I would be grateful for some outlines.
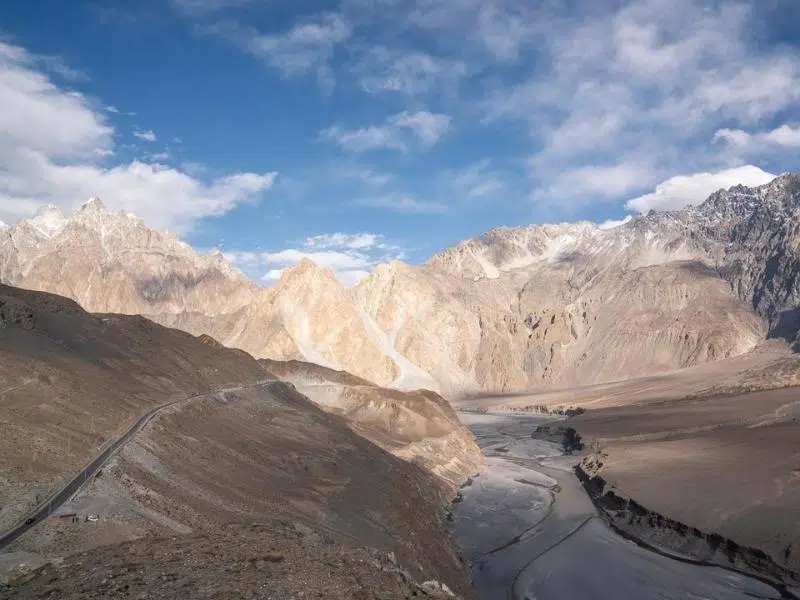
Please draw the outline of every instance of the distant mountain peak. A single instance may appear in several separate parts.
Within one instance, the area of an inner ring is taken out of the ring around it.
[[[318,265],[309,258],[304,257],[295,266],[284,269],[279,280],[279,285],[287,285],[291,282],[298,281],[305,281],[321,279],[329,279],[334,281],[338,284],[338,280],[332,270],[327,267],[322,267]]]
[[[88,199],[80,208],[80,212],[90,211],[95,212],[108,212],[104,204],[100,198],[93,196]]]
[[[44,237],[49,238],[59,233],[66,225],[68,220],[58,208],[51,203],[40,208],[31,219],[27,221],[30,225]]]

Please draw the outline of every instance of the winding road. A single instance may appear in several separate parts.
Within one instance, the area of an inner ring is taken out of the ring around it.
[[[257,383],[211,391],[185,398],[169,401],[155,407],[142,415],[127,431],[117,438],[62,487],[58,489],[26,515],[12,528],[0,535],[0,550],[5,548],[20,536],[46,518],[78,492],[80,488],[99,471],[108,460],[150,422],[156,415],[167,409],[202,398],[216,394],[233,392],[276,383],[277,379],[266,379]]]
[[[704,566],[671,558],[625,539],[609,528],[597,512],[572,471],[575,459],[562,455],[558,445],[530,438],[537,425],[553,420],[545,417],[504,413],[479,415],[461,413],[462,420],[471,428],[487,458],[488,469],[462,490],[462,500],[452,507],[452,533],[473,566],[473,584],[481,600],[562,600],[566,598],[661,600],[682,599],[729,600],[794,598],[794,596],[765,582],[714,566]]]

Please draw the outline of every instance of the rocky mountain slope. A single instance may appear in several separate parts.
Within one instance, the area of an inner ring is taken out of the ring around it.
[[[107,214],[95,200],[70,219],[45,213],[0,232],[0,279],[9,283],[68,294],[88,309],[141,313],[157,321],[196,334],[207,333],[228,346],[242,348],[260,358],[307,361],[352,373],[380,385],[407,389],[426,388],[451,396],[475,390],[496,391],[593,383],[677,369],[745,353],[769,335],[795,340],[800,323],[798,304],[800,175],[785,175],[760,188],[737,187],[715,193],[699,207],[639,217],[612,229],[581,223],[496,229],[445,251],[418,268],[396,262],[378,267],[354,288],[344,290],[330,271],[306,262],[286,271],[274,288],[256,288],[219,256],[198,257],[172,236],[149,231],[131,216]]]
[[[226,386],[253,383],[266,378],[263,369],[246,353],[206,344],[184,332],[167,329],[138,316],[89,315],[73,301],[54,295],[0,285],[0,478],[0,527],[4,530],[35,502],[36,495],[43,499],[65,476],[77,472],[106,441],[119,435],[149,409],[159,403]]]
[[[285,382],[239,388],[272,376],[246,352],[225,348],[207,336],[198,338],[153,323],[139,316],[88,314],[73,301],[55,295],[0,286],[0,515],[3,530],[79,468],[151,406],[173,399],[223,389],[161,411],[62,511],[81,515],[81,523],[51,517],[16,540],[9,549],[52,558],[86,551],[43,573],[18,577],[12,589],[0,587],[0,597],[78,597],[154,594],[160,597],[251,597],[263,593],[266,573],[274,594],[322,593],[327,597],[447,597],[438,581],[470,598],[468,581],[460,559],[442,524],[443,508],[458,481],[449,470],[450,483],[414,463],[448,462],[440,457],[402,460],[355,433],[345,417],[324,412]],[[420,395],[415,398],[416,425],[424,431],[424,419],[431,415],[430,428],[442,434],[447,427],[457,436],[460,428],[451,409],[443,410],[441,399]],[[193,543],[191,565],[166,562],[163,558]],[[144,537],[151,552],[130,561],[137,546],[129,541]],[[466,437],[457,451],[478,454]],[[85,515],[101,514],[99,522],[86,523]],[[437,453],[446,450],[432,434]],[[101,558],[91,549],[104,544]],[[84,561],[92,565],[89,570],[75,566]]]
[[[296,361],[283,362],[267,360],[259,360],[267,371],[294,385],[297,390],[328,412],[343,416],[354,431],[395,455],[420,465],[439,476],[454,488],[485,468],[485,458],[476,445],[472,433],[459,420],[454,410],[446,400],[434,392],[426,390],[406,391],[383,388],[345,372],[332,370],[315,364]]]

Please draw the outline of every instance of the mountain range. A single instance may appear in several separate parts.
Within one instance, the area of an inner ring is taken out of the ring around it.
[[[332,272],[304,259],[271,287],[256,286],[217,251],[201,256],[171,233],[152,230],[132,214],[107,212],[101,201],[93,198],[69,219],[51,207],[0,231],[0,282],[71,297],[89,312],[140,314],[159,323],[215,339],[263,359],[304,361],[347,372],[378,385],[406,389],[427,388],[451,397],[477,391],[501,391],[595,383],[673,370],[746,353],[770,336],[796,343],[800,322],[800,175],[786,174],[759,188],[739,186],[715,192],[704,203],[677,211],[648,213],[610,228],[586,222],[495,229],[443,251],[418,267],[398,262],[381,265],[354,287],[344,288]]]

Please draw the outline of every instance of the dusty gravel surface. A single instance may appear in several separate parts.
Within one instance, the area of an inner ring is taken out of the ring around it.
[[[329,599],[396,600],[414,598],[447,598],[452,597],[433,583],[415,582],[394,562],[390,554],[353,545],[343,545],[327,534],[316,532],[298,523],[274,521],[248,525],[240,524],[219,527],[214,530],[185,536],[142,539],[70,556],[57,564],[51,564],[30,576],[20,578],[12,588],[0,588],[0,598],[15,599],[43,598],[72,600],[118,598],[145,599],[273,599],[277,600],[322,598]]]

